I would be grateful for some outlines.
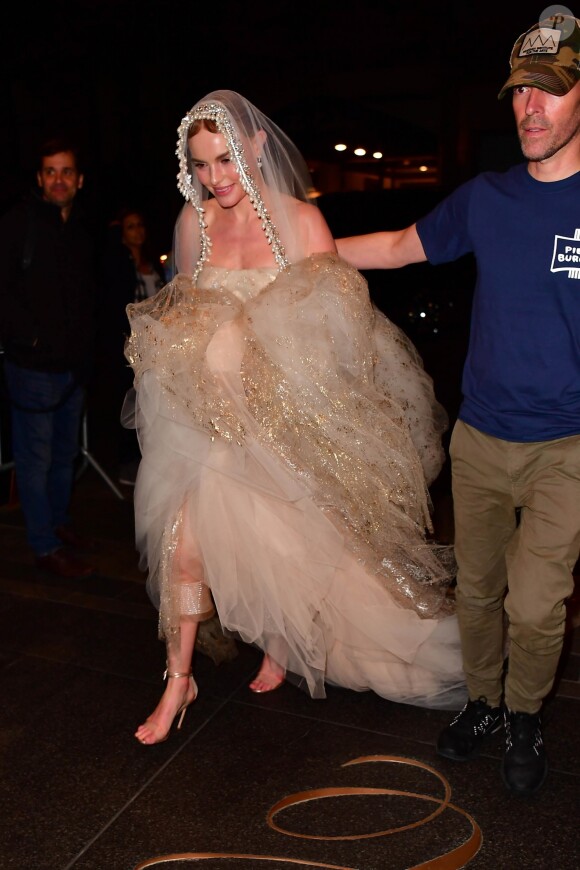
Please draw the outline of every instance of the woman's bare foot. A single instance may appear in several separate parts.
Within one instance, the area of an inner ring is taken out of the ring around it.
[[[197,686],[192,676],[183,675],[169,679],[167,687],[158,705],[153,712],[135,733],[135,737],[142,743],[146,745],[152,745],[165,741],[169,734],[173,722],[177,716],[181,714],[177,727],[180,728],[187,708],[197,697]]]
[[[285,671],[276,661],[266,654],[263,659],[259,673],[256,677],[249,685],[250,690],[255,693],[264,693],[272,691],[278,688],[284,681]]]

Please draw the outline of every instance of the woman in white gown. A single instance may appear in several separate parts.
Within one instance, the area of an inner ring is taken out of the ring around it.
[[[219,90],[200,100],[184,118],[178,131],[179,187],[187,200],[174,233],[177,276],[152,299],[127,307],[132,331],[125,351],[135,373],[135,405],[127,405],[126,420],[137,428],[143,455],[135,492],[137,546],[148,569],[148,591],[160,614],[160,636],[167,643],[168,684],[157,707],[135,734],[143,744],[161,742],[198,693],[190,668],[198,624],[217,610],[223,629],[264,651],[263,667],[249,687],[258,693],[276,688],[285,676],[321,698],[327,682],[361,691],[370,689],[391,700],[428,706],[459,707],[464,699],[458,629],[446,592],[448,576],[435,547],[425,539],[430,520],[427,484],[436,477],[444,457],[439,439],[447,423],[417,353],[405,336],[372,306],[364,278],[337,257],[331,234],[319,210],[308,202],[308,174],[299,153],[279,128],[236,92]]]

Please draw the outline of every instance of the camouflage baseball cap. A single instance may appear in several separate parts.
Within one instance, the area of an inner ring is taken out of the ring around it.
[[[557,96],[564,96],[580,79],[580,20],[567,15],[554,15],[537,23],[518,38],[512,50],[510,61],[511,73],[498,96],[499,100],[512,88],[523,85],[537,88]]]

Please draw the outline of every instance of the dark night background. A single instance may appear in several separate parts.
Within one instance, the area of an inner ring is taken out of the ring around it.
[[[7,207],[33,179],[35,148],[40,140],[64,127],[79,138],[87,155],[86,193],[105,214],[125,199],[136,199],[148,208],[161,244],[170,244],[173,221],[181,202],[175,186],[176,162],[174,153],[177,125],[190,106],[208,91],[224,87],[240,91],[281,125],[309,158],[323,152],[352,131],[380,136],[382,149],[435,145],[440,157],[444,188],[452,186],[482,168],[501,168],[519,159],[509,104],[497,102],[496,95],[508,72],[508,57],[516,36],[530,25],[542,9],[526,3],[407,2],[400,3],[359,0],[352,4],[314,0],[183,2],[155,0],[55,0],[49,4],[12,4],[9,27],[4,22],[0,95],[0,207]]]
[[[509,71],[509,57],[515,38],[535,21],[545,7],[520,2],[493,4],[457,2],[376,2],[361,0],[351,4],[318,0],[183,2],[155,0],[59,0],[42,6],[21,3],[10,10],[10,27],[4,27],[0,89],[0,210],[5,210],[34,182],[35,150],[41,140],[65,129],[80,141],[86,160],[84,196],[104,224],[124,202],[144,208],[158,252],[170,249],[174,220],[183,202],[176,188],[175,132],[183,115],[199,98],[218,87],[238,90],[271,117],[294,139],[309,161],[327,157],[338,139],[369,141],[387,153],[436,153],[439,163],[439,182],[427,189],[333,193],[318,200],[336,236],[403,226],[419,217],[452,188],[482,169],[503,169],[521,159],[508,99],[499,103],[496,96]],[[453,415],[458,399],[459,371],[465,348],[473,273],[472,262],[466,261],[446,267],[415,266],[393,273],[378,272],[367,275],[374,300],[411,335],[433,370],[440,364],[442,341],[453,335],[443,354],[454,375],[441,374],[443,399]]]

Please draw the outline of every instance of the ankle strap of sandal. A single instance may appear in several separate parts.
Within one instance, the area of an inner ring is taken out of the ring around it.
[[[192,677],[192,671],[186,672],[177,672],[171,673],[167,668],[163,675],[163,680],[170,678],[177,678]]]

